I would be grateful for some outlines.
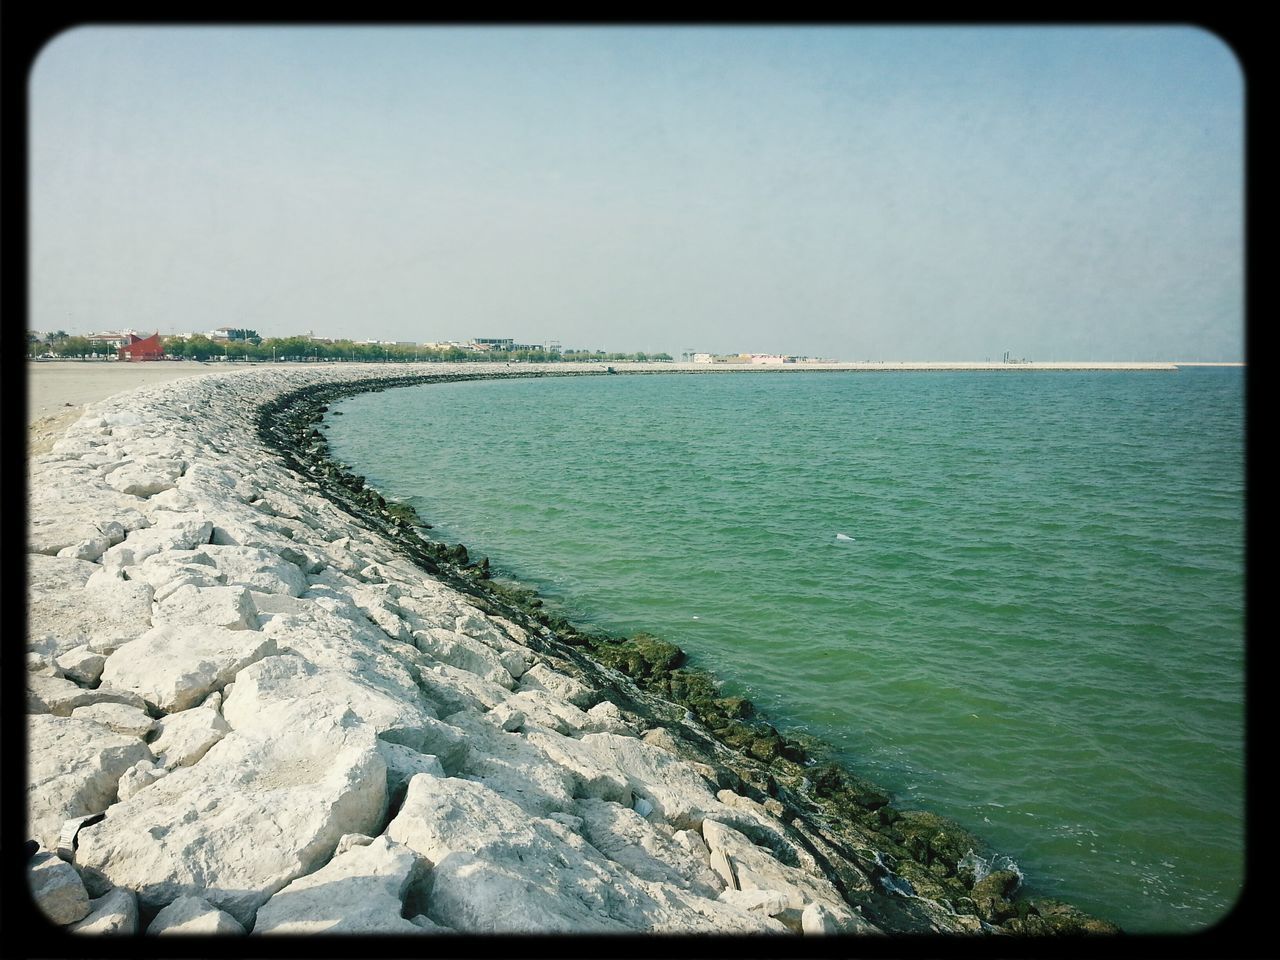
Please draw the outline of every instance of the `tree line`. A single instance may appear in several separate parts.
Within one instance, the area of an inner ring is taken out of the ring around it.
[[[253,331],[246,330],[247,338],[216,341],[199,334],[188,337],[161,337],[166,356],[204,361],[225,359],[229,361],[329,361],[370,362],[459,361],[540,362],[580,361],[671,361],[671,354],[639,352],[630,353],[567,349],[563,350],[528,349],[478,352],[455,347],[431,348],[410,344],[375,344],[354,342],[349,340],[319,341],[302,336],[259,339]],[[114,356],[116,351],[100,344],[91,344],[87,338],[55,331],[42,338],[33,332],[28,332],[27,357],[51,355],[60,358],[83,358]]]

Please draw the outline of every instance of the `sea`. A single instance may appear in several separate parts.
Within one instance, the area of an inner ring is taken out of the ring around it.
[[[1231,911],[1242,889],[1244,865],[1245,509],[1244,374],[1241,368],[1184,368],[1177,371],[781,372],[634,375],[473,381],[403,388],[346,399],[325,420],[333,456],[435,525],[431,535],[489,557],[493,573],[537,588],[550,608],[582,626],[628,635],[644,630],[675,643],[784,732],[801,732],[827,743],[832,757],[890,790],[898,807],[930,810],[954,818],[1018,867],[1028,895],[1060,898],[1135,933],[1190,933],[1211,927]]]

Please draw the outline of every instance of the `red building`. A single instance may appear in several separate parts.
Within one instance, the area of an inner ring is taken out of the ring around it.
[[[117,356],[119,360],[141,361],[146,360],[157,360],[165,357],[158,333],[146,338],[140,338],[133,334],[128,334],[128,342],[118,348]]]

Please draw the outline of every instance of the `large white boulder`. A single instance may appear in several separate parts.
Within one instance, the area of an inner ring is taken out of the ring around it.
[[[364,845],[353,844],[315,872],[294,880],[275,894],[258,910],[252,934],[417,934],[423,930],[400,915],[411,885],[420,882],[427,872],[427,864],[408,847],[381,836]]]
[[[45,714],[28,717],[28,782],[27,797],[29,832],[45,849],[56,849],[62,825],[67,819],[101,813],[116,801],[118,781],[133,764],[152,757],[147,745],[137,737],[118,734],[98,723],[73,717],[58,717]]]
[[[94,704],[109,703],[125,704],[141,708],[144,704],[140,696],[126,689],[119,689],[110,684],[103,684],[96,688],[84,688],[64,678],[29,672],[27,677],[28,693],[27,711],[32,714],[47,713],[68,718],[76,709]]]
[[[98,702],[74,708],[71,713],[72,717],[96,722],[110,729],[116,733],[145,739],[155,727],[156,721],[142,708],[136,705],[116,702]]]
[[[87,916],[90,911],[90,898],[85,886],[75,868],[50,852],[38,852],[30,862],[27,872],[28,885],[35,903],[43,915],[55,924],[64,925],[76,922]]]
[[[515,679],[503,664],[501,657],[487,645],[457,632],[432,628],[414,631],[413,640],[418,649],[433,660],[473,673],[508,690],[515,688]]]
[[[157,734],[150,747],[158,763],[167,770],[191,765],[199,761],[209,749],[229,732],[231,728],[219,710],[221,695],[214,693],[200,705],[166,717],[157,722]]]
[[[249,736],[274,737],[281,729],[301,727],[346,713],[380,733],[397,728],[422,729],[435,719],[434,710],[420,698],[413,700],[394,697],[378,687],[364,683],[360,677],[319,668],[300,656],[284,654],[270,657],[240,671],[233,692],[223,703],[223,715],[232,728]]]
[[[257,630],[259,626],[255,605],[248,589],[241,586],[197,586],[188,583],[170,593],[153,606],[152,621],[156,626],[197,624],[225,628],[231,630]]]
[[[802,925],[803,911],[812,904],[819,904],[836,927],[843,932],[878,932],[874,926],[860,917],[845,901],[833,884],[824,877],[782,863],[766,848],[753,844],[746,836],[731,827],[707,818],[702,825],[702,834],[712,853],[713,863],[726,861],[739,889],[744,892],[763,891],[781,896],[784,910],[794,911],[794,921],[798,927]]]
[[[308,587],[305,575],[297,565],[281,558],[278,554],[257,547],[210,544],[202,550],[210,558],[226,584],[243,586],[257,592],[271,594],[283,594],[294,597],[301,596]]]
[[[86,936],[113,935],[127,936],[137,934],[139,926],[139,919],[136,896],[132,891],[121,888],[114,888],[103,896],[90,901],[90,913],[81,920],[68,926],[69,932]]]
[[[113,546],[102,554],[101,561],[105,567],[127,567],[142,563],[147,558],[162,551],[174,549],[189,550],[208,542],[212,532],[212,524],[206,520],[193,521],[165,526],[156,526],[130,531],[124,541]]]
[[[412,779],[403,807],[385,834],[425,856],[432,865],[427,915],[432,921],[466,933],[780,932],[785,929],[775,921],[671,887],[642,880],[606,858],[571,829],[553,820],[533,817],[481,784],[464,780],[418,776]]]
[[[95,577],[103,568],[85,561],[32,554],[28,556],[28,632],[31,648],[59,656],[86,644],[100,653],[140,636],[151,626],[152,588],[146,583],[132,583],[123,579]],[[94,588],[88,586],[92,577]]]
[[[599,695],[589,687],[574,678],[556,672],[543,663],[537,663],[522,674],[518,690],[542,690],[559,699],[564,700],[583,710],[587,710],[601,699]]]
[[[147,935],[244,935],[246,931],[243,925],[228,913],[218,909],[202,898],[194,895],[187,895],[178,898],[158,912],[146,930]]]
[[[264,740],[231,733],[212,748],[196,766],[179,768],[130,799],[114,806],[106,820],[80,831],[77,860],[92,893],[117,885],[137,890],[143,909],[155,910],[184,895],[199,895],[249,927],[259,906],[290,881],[314,870],[328,859],[343,833],[378,833],[386,809],[386,770],[370,730],[335,725],[304,730],[281,730],[276,738]]]
[[[190,625],[177,624],[157,626],[109,656],[103,671],[103,683],[134,692],[158,709],[168,713],[184,710],[201,701],[207,694],[226,685],[244,668],[275,653],[275,640],[256,631],[230,629],[197,623]]]
[[[145,461],[127,464],[107,475],[106,482],[113,488],[123,493],[146,498],[172,488],[187,466],[184,461],[150,458]]]
[[[653,824],[629,807],[613,802],[585,799],[577,802],[573,810],[583,821],[583,836],[606,857],[624,866],[635,876],[654,882],[670,884],[715,899],[724,888],[724,883],[697,850],[675,839],[673,830],[664,824]]]

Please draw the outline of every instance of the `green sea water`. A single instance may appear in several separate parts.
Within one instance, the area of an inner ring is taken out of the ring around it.
[[[1210,926],[1230,910],[1242,887],[1244,852],[1244,401],[1240,369],[1191,369],[1169,372],[775,373],[629,376],[472,382],[405,388],[350,398],[327,420],[333,453],[389,496],[409,501],[443,538],[490,557],[495,572],[538,587],[556,610],[576,622],[621,633],[647,630],[678,644],[783,730],[801,730],[825,740],[844,763],[892,790],[898,806],[924,808],[953,817],[1019,864],[1028,893],[1063,898],[1132,932],[1185,933]]]

